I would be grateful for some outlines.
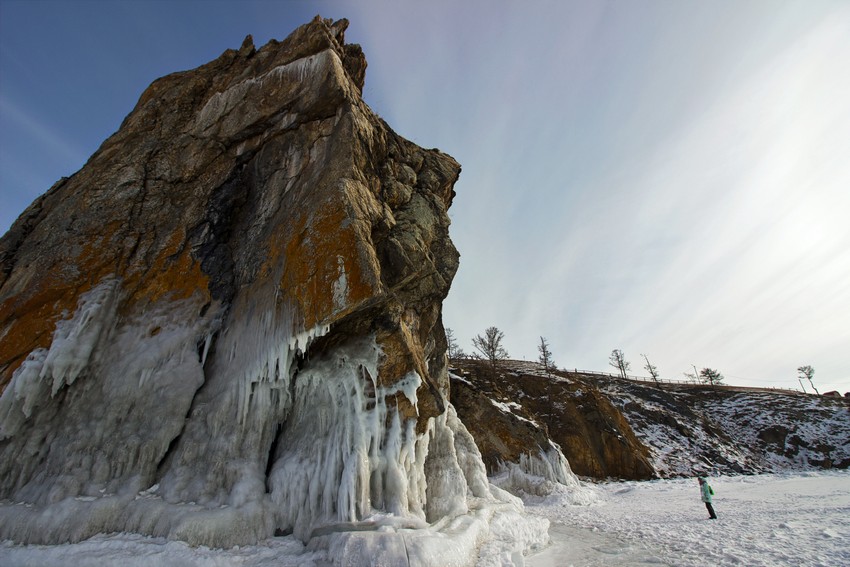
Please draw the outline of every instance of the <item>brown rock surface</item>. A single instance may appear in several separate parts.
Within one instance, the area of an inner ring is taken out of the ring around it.
[[[451,381],[451,402],[477,442],[489,472],[499,471],[502,463],[516,463],[545,449],[550,439],[558,444],[574,473],[596,479],[614,478],[629,479],[688,477],[699,471],[715,474],[750,474],[850,467],[850,413],[847,399],[803,394],[788,390],[643,381],[619,378],[611,375],[557,370],[549,377],[536,362],[505,361],[495,378],[485,363],[467,360],[454,360]]]
[[[655,477],[647,449],[636,436],[621,412],[600,392],[590,384],[560,372],[549,378],[536,364],[513,361],[503,362],[500,371],[494,376],[487,365],[477,360],[452,361],[463,379],[452,379],[451,402],[475,439],[489,472],[495,472],[503,462],[518,462],[522,454],[533,455],[547,448],[550,439],[559,445],[573,472],[581,476],[596,478],[646,479]]]
[[[312,526],[334,515],[351,520],[369,501],[382,487],[381,469],[350,474],[347,444],[338,459],[320,470],[338,486],[303,505],[312,511],[273,509],[267,496],[278,491],[268,475],[303,449],[293,433],[304,399],[319,399],[332,381],[349,387],[342,400],[360,394],[336,419],[374,419],[374,429],[360,434],[378,446],[392,433],[408,443],[428,443],[424,433],[445,410],[448,385],[441,305],[459,263],[448,234],[448,212],[461,166],[439,150],[424,150],[396,135],[360,98],[367,64],[359,46],[344,44],[346,23],[315,18],[282,42],[273,41],[257,51],[250,39],[204,66],[158,79],[142,95],[134,110],[80,171],[37,198],[0,241],[0,493],[0,498],[36,505],[0,531],[0,536],[35,542],[77,540],[99,531],[133,530],[219,546],[257,540],[278,529],[308,536]],[[201,511],[227,509],[232,518],[218,528],[166,509],[189,501]],[[79,511],[72,529],[49,508],[70,498],[97,498],[112,494]],[[413,429],[394,433],[390,425],[396,412]],[[324,420],[329,444],[345,435]],[[400,511],[414,513],[424,504],[411,496]],[[423,463],[406,464],[409,483],[423,470]],[[148,505],[129,497],[153,485]],[[347,486],[357,497],[337,494]]]

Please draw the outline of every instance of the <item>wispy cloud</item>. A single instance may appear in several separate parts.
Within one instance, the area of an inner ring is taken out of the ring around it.
[[[29,137],[52,152],[57,157],[70,163],[83,164],[87,157],[77,148],[49,126],[21,107],[5,97],[0,96],[0,115],[4,124],[4,128],[17,128],[21,136]]]
[[[768,60],[746,81],[716,93],[713,105],[689,123],[658,152],[658,158],[636,169],[630,192],[642,200],[642,206],[627,198],[613,220],[627,232],[627,239],[619,240],[613,264],[625,268],[630,277],[612,288],[608,309],[594,305],[604,317],[594,321],[578,341],[578,349],[591,349],[606,335],[613,345],[636,351],[652,350],[680,373],[696,358],[706,365],[725,366],[745,375],[768,379],[784,375],[793,381],[795,366],[819,354],[822,368],[841,377],[841,360],[850,349],[850,328],[839,323],[838,313],[850,313],[850,296],[843,282],[850,281],[850,230],[843,219],[850,210],[850,165],[840,157],[850,155],[849,82],[840,67],[850,52],[846,20],[828,19]],[[825,353],[818,345],[829,345],[833,350]]]
[[[17,217],[35,197],[49,188],[61,175],[53,175],[44,172],[60,171],[67,175],[79,169],[85,162],[87,156],[48,124],[4,96],[0,96],[0,127],[3,131],[3,141],[0,145],[0,234],[5,233]]]
[[[404,134],[445,146],[464,166],[455,207],[453,234],[462,255],[461,269],[446,304],[446,321],[463,341],[493,323],[505,329],[511,354],[534,359],[537,336],[546,334],[566,366],[604,368],[611,348],[649,353],[670,376],[681,375],[692,363],[714,366],[743,378],[793,381],[796,366],[809,363],[840,379],[850,338],[836,313],[850,313],[844,282],[850,281],[850,234],[844,219],[850,210],[848,165],[850,90],[842,66],[850,57],[848,10],[817,4],[788,3],[783,11],[764,4],[669,7],[559,3],[540,9],[509,4],[502,14],[443,11],[436,16],[423,7],[421,28],[394,27],[397,14],[367,10],[366,27],[379,57],[375,95],[389,99],[390,120]],[[396,43],[388,60],[379,60],[390,35]],[[397,71],[415,60],[415,72]]]

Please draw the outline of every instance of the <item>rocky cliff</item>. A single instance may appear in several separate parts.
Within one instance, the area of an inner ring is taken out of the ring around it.
[[[655,476],[649,457],[649,450],[637,437],[622,412],[598,389],[581,380],[563,373],[546,374],[536,364],[511,361],[503,363],[500,371],[493,375],[488,365],[478,361],[457,361],[452,378],[451,401],[478,444],[489,473],[494,474],[506,463],[518,463],[542,452],[549,452],[552,441],[563,453],[574,473],[593,478],[609,478],[647,479]]]
[[[505,361],[494,375],[487,364],[473,360],[453,360],[451,400],[477,442],[490,475],[549,450],[552,442],[562,451],[574,473],[596,479],[643,479],[655,477],[691,476],[700,470],[717,474],[741,474],[850,467],[850,400],[815,396],[785,391],[641,382],[608,376],[562,371],[547,374],[537,363]]]
[[[343,41],[347,23],[316,19],[281,42],[273,41],[257,51],[249,35],[243,45],[196,69],[158,79],[142,95],[134,110],[77,174],[58,182],[23,213],[0,243],[0,495],[0,538],[41,543],[76,541],[99,532],[132,531],[214,546],[230,546],[290,532],[304,541],[338,532],[377,513],[408,529],[467,513],[469,498],[517,506],[506,495],[491,493],[474,443],[447,403],[448,387],[441,306],[459,262],[448,235],[448,212],[460,166],[449,155],[415,146],[392,131],[360,98],[367,64],[360,48]],[[350,557],[357,545],[351,538],[329,543]],[[387,554],[398,544],[383,542]]]
[[[685,384],[663,384],[659,386],[646,382],[595,378],[598,388],[620,410],[650,451],[650,459],[657,474],[663,477],[688,476],[699,470],[722,474],[748,474],[794,470],[847,469],[850,465],[850,400],[813,395],[784,390],[770,390],[729,386],[715,387]]]

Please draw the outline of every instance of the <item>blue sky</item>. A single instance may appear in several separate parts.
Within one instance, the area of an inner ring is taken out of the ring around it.
[[[850,77],[850,3],[818,1],[530,1],[188,2],[25,1],[0,0],[0,232],[4,232],[26,206],[60,177],[74,173],[130,111],[144,88],[158,76],[200,65],[253,34],[257,46],[286,34],[315,15],[352,20],[346,39],[362,44],[369,62],[364,97],[399,133],[425,147],[440,147],[464,165],[452,214],[452,238],[463,256],[443,317],[468,352],[472,337],[493,324],[503,330],[511,357],[536,359],[538,338],[545,335],[561,367],[606,371],[611,349],[622,348],[635,373],[642,373],[644,352],[666,378],[679,378],[693,366],[718,368],[733,384],[798,387],[796,367],[812,364],[818,389],[850,390]]]

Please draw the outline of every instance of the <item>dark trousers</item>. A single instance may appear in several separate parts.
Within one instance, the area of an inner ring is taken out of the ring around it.
[[[711,503],[709,502],[705,502],[705,505],[710,515],[710,519],[717,519],[717,517]]]

